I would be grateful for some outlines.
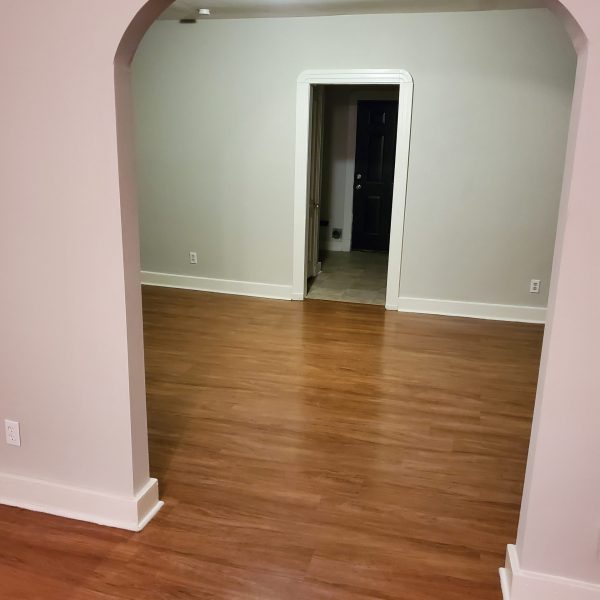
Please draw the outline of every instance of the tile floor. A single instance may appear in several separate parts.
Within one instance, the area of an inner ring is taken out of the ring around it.
[[[385,305],[385,297],[387,274],[388,255],[383,253],[353,251],[351,252],[328,252],[323,256],[322,271],[317,277],[309,281],[309,290],[306,298],[312,299],[329,300],[366,304]]]

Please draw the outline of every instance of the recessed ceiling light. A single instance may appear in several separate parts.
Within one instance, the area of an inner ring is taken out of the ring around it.
[[[207,8],[201,8],[197,11],[199,15],[206,16],[210,16],[211,12],[211,10]]]

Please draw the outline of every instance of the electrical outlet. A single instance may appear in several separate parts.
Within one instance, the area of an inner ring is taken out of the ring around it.
[[[197,264],[198,262],[198,260],[197,253],[192,251],[189,255],[190,260],[190,264]]]
[[[338,240],[342,238],[343,230],[339,228],[336,228],[332,229],[332,238],[336,240]]]
[[[19,422],[9,420],[5,420],[5,425],[6,443],[10,445],[17,446],[21,445],[20,433],[20,429]]]
[[[536,294],[540,293],[541,284],[541,280],[533,279],[530,282],[530,290],[529,288],[530,293],[532,293]]]

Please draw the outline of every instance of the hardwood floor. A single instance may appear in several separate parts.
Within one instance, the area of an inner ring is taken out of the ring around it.
[[[4,597],[31,600],[167,600],[182,599],[281,600],[499,600],[498,568],[503,564],[505,549],[515,538],[543,330],[540,326],[392,313],[381,308],[322,301],[296,303],[148,288],[144,292],[151,471],[159,479],[166,506],[142,533],[135,534],[0,506],[0,576]]]

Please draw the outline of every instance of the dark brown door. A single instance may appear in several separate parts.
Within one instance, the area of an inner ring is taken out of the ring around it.
[[[359,250],[388,251],[389,247],[393,188],[398,114],[398,101],[359,101],[357,109],[357,132],[354,183],[353,214],[352,249]]]

